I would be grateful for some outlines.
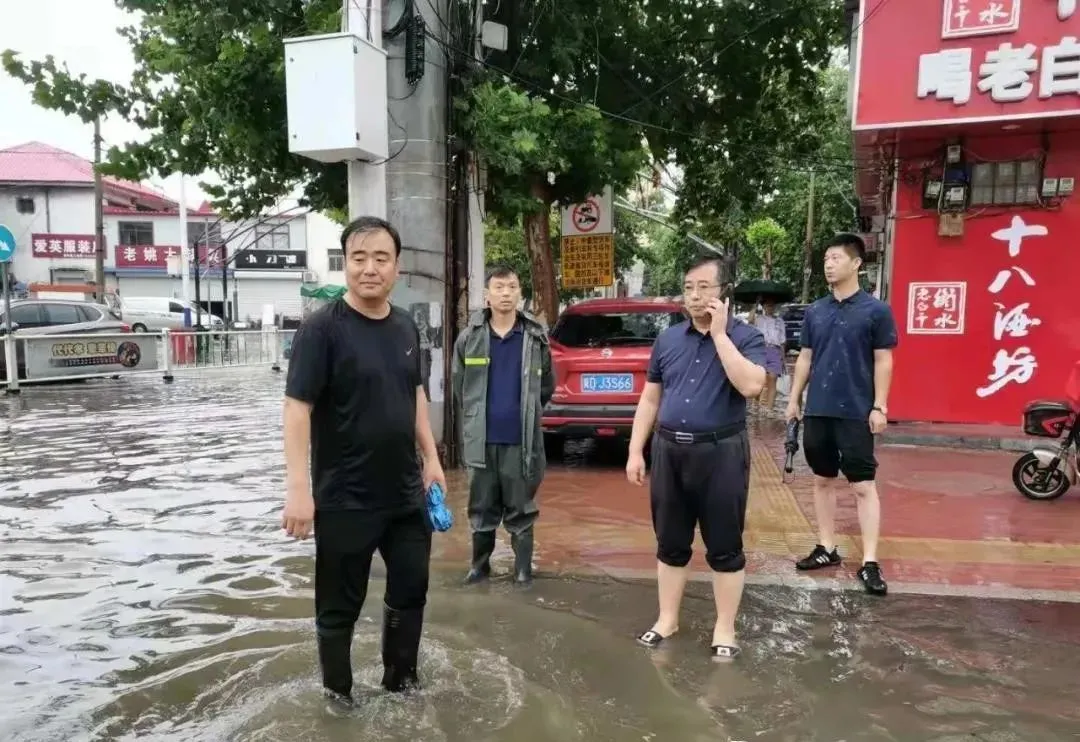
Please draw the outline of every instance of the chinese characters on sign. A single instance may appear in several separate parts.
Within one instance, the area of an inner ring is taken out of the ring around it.
[[[276,269],[281,270],[303,270],[307,267],[306,251],[288,251],[255,249],[241,251],[236,255],[235,265],[236,269],[243,270],[247,269],[256,270]]]
[[[909,285],[907,333],[919,335],[963,335],[965,326],[966,291],[967,287],[966,282],[916,282]]]
[[[115,249],[115,264],[117,268],[154,268],[167,269],[170,259],[179,256],[182,252],[178,246],[138,245],[117,245]],[[222,261],[221,257],[223,248],[219,246],[211,246],[199,245],[198,250],[200,266],[219,267]]]
[[[33,256],[39,258],[67,258],[90,259],[95,258],[96,242],[94,235],[33,234],[31,241]]]
[[[1080,43],[1074,36],[1065,36],[1060,43],[1044,47],[1039,55],[1037,45],[1030,43],[1017,47],[1006,41],[988,52],[978,68],[978,83],[973,72],[973,52],[971,48],[954,48],[920,55],[916,95],[923,99],[934,93],[936,99],[962,105],[970,101],[974,87],[997,103],[1013,103],[1026,100],[1037,90],[1038,99],[1046,99],[1059,95],[1080,95]]]
[[[981,35],[1013,32],[1019,30],[1021,0],[945,0],[942,27],[942,39],[960,38]]]
[[[994,394],[1010,383],[1025,384],[1031,380],[1038,365],[1037,359],[1025,339],[1029,337],[1030,329],[1042,325],[1042,320],[1029,314],[1031,303],[1026,301],[1007,300],[1002,295],[1011,285],[1021,290],[1035,287],[1036,281],[1022,266],[1012,265],[1000,269],[988,287],[988,292],[1002,299],[994,302],[996,311],[992,332],[994,342],[999,346],[992,361],[992,371],[987,377],[988,383],[976,390],[976,395],[985,398]],[[1029,225],[1018,215],[1014,215],[1009,226],[993,232],[992,238],[1008,245],[1008,256],[1012,259],[1020,258],[1024,240],[1028,238],[1046,236],[1049,230],[1043,225]],[[1021,339],[1022,344],[1010,350],[1001,346],[1002,342],[1010,339]]]
[[[566,289],[600,287],[614,285],[614,234],[603,234],[587,236],[563,236],[561,242],[561,283]]]

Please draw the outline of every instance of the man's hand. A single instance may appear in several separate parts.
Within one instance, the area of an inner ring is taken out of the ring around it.
[[[802,414],[801,407],[797,399],[790,399],[786,408],[785,417],[785,421],[789,422],[796,419],[802,419]]]
[[[290,537],[300,540],[306,539],[311,535],[314,517],[314,502],[309,485],[306,481],[302,483],[290,483],[287,487],[286,501],[282,513],[282,527]]]
[[[445,493],[447,490],[447,484],[445,475],[437,456],[425,461],[423,469],[423,480],[425,493],[429,490],[433,483],[438,483]]]
[[[707,307],[711,315],[710,333],[714,336],[718,336],[727,332],[728,322],[730,307],[730,299],[726,299],[722,302],[718,299],[709,300]]]
[[[869,424],[872,434],[877,435],[885,431],[887,424],[887,416],[879,410],[875,409],[871,411],[869,418]]]
[[[645,483],[646,469],[644,458],[642,453],[630,452],[626,468],[626,472],[627,478],[630,483],[641,487]]]

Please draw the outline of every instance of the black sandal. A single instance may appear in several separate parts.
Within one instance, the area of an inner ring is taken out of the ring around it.
[[[637,637],[637,642],[643,646],[654,649],[659,647],[666,639],[671,638],[662,635],[654,630],[650,629]]]
[[[715,660],[724,660],[735,659],[742,652],[739,647],[728,645],[713,645],[710,650],[711,657]]]

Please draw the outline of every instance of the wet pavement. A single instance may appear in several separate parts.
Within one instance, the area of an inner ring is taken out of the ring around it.
[[[541,575],[531,590],[519,591],[502,579],[475,590],[458,587],[468,535],[463,522],[436,540],[436,568],[421,663],[426,689],[414,698],[390,698],[378,692],[378,599],[370,599],[353,651],[366,701],[347,717],[330,713],[318,694],[311,614],[312,546],[285,540],[277,527],[284,480],[280,449],[281,376],[251,370],[181,377],[171,387],[147,378],[25,390],[19,398],[0,398],[0,688],[4,688],[0,740],[38,742],[95,740],[260,741],[346,740],[685,741],[852,742],[856,740],[1033,742],[1080,739],[1080,604],[903,594],[964,589],[976,595],[1040,595],[1045,589],[1066,600],[1080,562],[1080,492],[1053,503],[1029,503],[1007,489],[1008,454],[888,448],[881,453],[886,520],[883,554],[895,590],[884,602],[849,589],[850,580],[794,576],[789,559],[811,544],[806,476],[780,482],[776,431],[767,423],[756,435],[749,541],[752,577],[739,629],[745,653],[735,664],[713,665],[706,656],[713,608],[706,584],[690,585],[681,632],[664,651],[648,653],[632,641],[652,621],[656,594],[647,580],[652,560],[646,491],[626,486],[618,447],[574,449],[552,469],[544,487],[537,559]],[[846,553],[858,552],[853,508],[841,510]],[[450,495],[461,517],[463,488],[456,472]],[[510,566],[505,543],[496,558],[497,572]]]

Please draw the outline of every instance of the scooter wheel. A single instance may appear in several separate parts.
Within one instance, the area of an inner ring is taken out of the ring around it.
[[[1013,466],[1012,477],[1013,482],[1018,491],[1027,498],[1034,500],[1051,500],[1059,498],[1069,489],[1070,483],[1061,470],[1056,468],[1049,472],[1046,466],[1041,463],[1034,453],[1029,452],[1020,457]]]

